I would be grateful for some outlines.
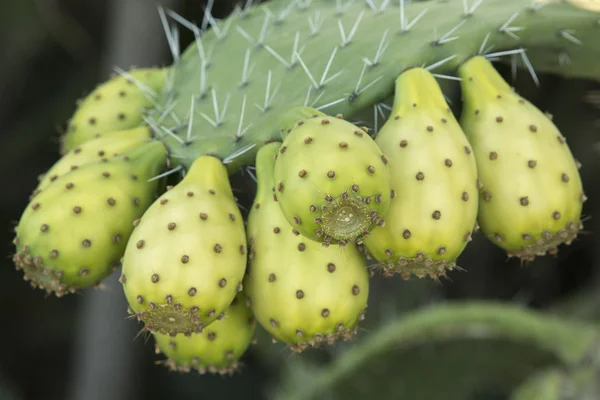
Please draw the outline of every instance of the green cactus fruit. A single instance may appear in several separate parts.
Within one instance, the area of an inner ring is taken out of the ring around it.
[[[139,126],[143,121],[142,110],[153,106],[153,99],[162,88],[165,82],[167,69],[159,69],[146,68],[132,70],[126,75],[116,75],[109,80],[101,84],[78,104],[78,107],[68,124],[67,131],[61,139],[61,153],[65,154],[83,143],[93,138],[99,133],[121,130],[125,130]]]
[[[367,133],[353,124],[340,118],[324,116],[299,120],[283,142],[277,155],[274,172],[277,199],[285,217],[292,226],[305,237],[324,245],[360,242],[374,227],[384,225],[384,216],[388,210],[391,198],[390,175],[386,157]]]
[[[144,214],[133,233],[125,251],[121,281],[132,312],[144,323],[147,330],[173,336],[182,333],[189,335],[201,332],[203,328],[216,320],[227,308],[241,288],[247,260],[244,222],[233,195],[226,168],[219,159],[211,156],[201,156],[193,164],[182,181],[158,198]]]
[[[189,336],[179,335],[174,338],[168,335],[157,333],[153,335],[156,343],[155,350],[157,354],[163,353],[168,359],[161,362],[173,371],[188,372],[195,370],[202,374],[208,373],[231,374],[241,366],[239,361],[249,347],[253,339],[256,326],[255,320],[250,309],[246,306],[246,298],[241,291],[218,320],[214,322],[201,333]]]
[[[323,342],[332,343],[339,339],[350,340],[354,335],[366,309],[369,287],[367,264],[355,244],[325,247],[302,236],[288,223],[273,195],[274,183],[273,174],[275,161],[274,156],[279,151],[281,143],[273,142],[261,148],[257,154],[256,164],[258,181],[258,191],[248,219],[247,232],[250,249],[250,258],[248,272],[244,282],[247,295],[253,311],[260,324],[276,339],[288,344],[293,351],[300,351]]]
[[[369,252],[379,263],[374,266],[388,276],[398,273],[407,278],[414,275],[420,278],[428,276],[436,279],[456,267],[455,261],[469,242],[475,225],[478,208],[477,171],[475,160],[469,143],[443,97],[441,89],[432,74],[422,68],[412,68],[402,73],[396,81],[396,95],[390,116],[377,135],[376,142],[380,148],[386,149],[392,178],[392,186],[396,195],[385,218],[387,222],[386,226],[374,229],[364,242]]]
[[[95,284],[107,276],[118,266],[133,227],[132,222],[141,215],[151,203],[156,193],[158,181],[147,182],[149,178],[157,175],[166,164],[167,152],[161,142],[155,141],[119,156],[84,165],[61,176],[32,200],[23,213],[16,229],[15,243],[17,251],[13,259],[18,269],[24,270],[24,280],[30,280],[33,287],[38,287],[58,296]]]
[[[477,163],[479,177],[483,185],[480,190],[480,202],[478,219],[482,232],[493,242],[505,250],[512,257],[517,257],[524,261],[532,261],[535,256],[556,253],[558,246],[563,243],[570,244],[582,227],[580,218],[585,197],[576,161],[573,157],[565,139],[548,116],[513,91],[487,59],[479,56],[470,59],[459,68],[464,100],[461,124],[473,148]]]
[[[142,145],[151,138],[151,130],[147,127],[142,126],[123,131],[114,131],[101,134],[96,138],[90,140],[71,150],[60,159],[41,177],[40,182],[33,195],[35,195],[45,188],[59,177],[74,169],[86,164],[132,150]]]

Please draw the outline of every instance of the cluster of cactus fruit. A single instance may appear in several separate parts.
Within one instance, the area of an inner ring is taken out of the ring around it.
[[[466,56],[458,66],[464,102],[461,118],[454,117],[434,76],[427,68],[410,66],[396,70],[394,100],[389,116],[374,138],[366,128],[306,104],[285,103],[274,119],[261,116],[276,109],[269,86],[255,127],[243,126],[246,98],[243,94],[241,115],[232,135],[201,135],[224,124],[227,101],[220,111],[216,93],[212,88],[213,119],[196,107],[210,95],[204,80],[208,62],[198,27],[196,41],[190,48],[199,51],[200,60],[187,53],[171,68],[131,70],[100,85],[79,105],[61,142],[62,157],[40,181],[16,228],[14,264],[34,286],[59,296],[96,284],[122,266],[120,281],[129,303],[129,311],[156,340],[157,350],[167,356],[166,366],[181,371],[233,372],[253,339],[256,321],[274,337],[296,351],[353,338],[367,309],[369,274],[438,279],[458,267],[456,262],[477,229],[511,256],[527,262],[571,242],[582,228],[581,213],[585,197],[577,165],[564,138],[549,117],[516,93],[483,55]],[[228,175],[237,167],[255,164],[257,192],[245,221],[237,204]],[[194,92],[186,117],[175,99],[191,87],[181,70],[201,68],[200,93]],[[313,82],[295,38],[293,61],[282,60],[281,70],[291,69],[299,61]],[[228,20],[255,18],[260,6],[242,9]],[[174,186],[166,186],[166,170],[186,173]],[[210,18],[214,42],[223,39],[225,28]],[[281,56],[260,37],[256,46],[276,58]],[[312,89],[319,92],[332,78],[327,78],[330,60],[321,80]],[[344,49],[351,43],[354,30],[346,35],[340,21]],[[288,7],[303,10],[310,2],[295,1]],[[353,103],[364,91],[357,87],[348,102]],[[311,33],[318,34],[317,22],[309,18]],[[248,86],[246,60],[241,88]],[[342,11],[365,12],[348,4]],[[340,11],[324,2],[322,11]],[[286,18],[282,11],[276,25]]]

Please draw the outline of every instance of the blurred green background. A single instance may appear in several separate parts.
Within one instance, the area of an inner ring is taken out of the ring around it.
[[[226,399],[263,399],[279,384],[285,366],[300,359],[323,366],[355,344],[345,343],[295,356],[281,346],[274,345],[261,333],[258,341],[245,356],[243,371],[232,377],[185,375],[169,372],[158,364],[152,341],[136,335],[140,326],[126,318],[126,303],[115,273],[108,279],[104,290],[91,289],[59,299],[31,289],[11,263],[13,227],[36,184],[36,178],[58,159],[58,138],[77,101],[108,77],[114,67],[169,65],[171,61],[157,10],[159,3],[200,24],[206,1],[190,0],[0,0],[0,164],[4,183],[0,198],[0,212],[5,226],[1,238],[6,256],[0,268],[0,400],[53,399],[83,400],[108,399],[114,400],[193,399],[216,397]],[[592,90],[600,90],[599,83],[580,80],[567,80],[551,75],[540,75],[540,88],[536,87],[527,73],[521,69],[514,78],[508,65],[498,65],[499,69],[518,90],[540,108],[553,114],[555,122],[567,138],[575,157],[584,164],[581,173],[589,200],[584,206],[586,232],[569,247],[562,247],[558,256],[539,258],[529,267],[521,268],[517,260],[507,260],[503,252],[478,235],[459,259],[459,265],[468,272],[453,272],[441,283],[373,277],[368,314],[357,341],[366,340],[379,326],[409,311],[440,302],[470,299],[493,299],[545,310],[567,307],[567,314],[595,318],[600,316],[594,294],[600,291],[599,225],[594,213],[600,208],[598,140],[600,132],[600,112],[585,99]],[[251,203],[254,188],[247,176],[237,176],[233,180],[242,205]],[[216,0],[212,15],[223,19],[233,9],[235,1]],[[456,107],[461,106],[457,84],[444,84],[448,96]],[[180,37],[182,50],[194,39],[190,32],[182,30]],[[584,295],[582,302],[574,305],[570,302],[573,295]],[[397,359],[386,367],[393,369],[405,360]],[[374,382],[373,397],[377,399],[377,386]]]

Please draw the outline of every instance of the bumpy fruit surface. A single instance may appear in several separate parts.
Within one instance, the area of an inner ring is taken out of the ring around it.
[[[153,200],[158,186],[158,181],[147,182],[165,167],[167,152],[161,142],[151,142],[143,146],[122,155],[84,165],[61,176],[34,198],[24,212],[17,227],[15,242],[17,249],[14,260],[18,269],[23,269],[25,280],[31,280],[32,285],[59,296],[97,283],[118,267],[128,239],[133,229],[132,222],[140,217]]]
[[[202,374],[207,373],[231,374],[239,368],[239,360],[247,350],[253,340],[256,324],[251,311],[246,304],[246,298],[241,291],[234,299],[221,318],[210,325],[203,332],[189,336],[179,335],[173,338],[168,335],[156,333],[153,335],[156,342],[156,354],[162,353],[169,358],[163,362],[170,370],[184,372],[195,370]]]
[[[304,236],[314,241],[323,242],[324,245],[353,243],[359,241],[375,227],[384,225],[384,216],[390,206],[390,175],[386,158],[370,136],[363,130],[340,118],[324,116],[304,119],[297,122],[283,142],[278,152],[274,173],[276,195],[284,215],[290,224]]]
[[[143,120],[142,110],[152,106],[152,99],[164,86],[167,69],[145,69],[134,69],[128,72],[129,76],[118,75],[101,84],[84,99],[83,99],[69,122],[66,133],[62,138],[62,153],[64,154],[101,133],[120,130],[125,130],[139,126]]]
[[[472,146],[476,157],[479,176],[483,186],[480,190],[480,204],[478,220],[482,231],[493,242],[507,251],[509,256],[518,257],[525,261],[531,261],[537,255],[556,252],[558,245],[571,242],[582,227],[580,219],[583,202],[585,198],[577,165],[564,138],[550,118],[526,100],[514,93],[488,60],[482,57],[473,57],[460,67],[459,71],[465,104],[461,118],[461,124]]]
[[[258,180],[258,192],[248,219],[247,234],[251,249],[248,273],[245,279],[245,289],[255,316],[262,326],[278,340],[288,344],[294,351],[301,351],[310,346],[317,346],[322,342],[332,343],[340,338],[347,340],[353,336],[367,306],[369,286],[366,262],[354,244],[325,247],[300,235],[287,221],[273,195],[273,175],[274,155],[279,151],[280,143],[275,142],[265,146],[258,151],[256,164]]]
[[[84,143],[70,151],[61,158],[47,171],[36,189],[36,193],[42,190],[59,177],[74,169],[86,164],[129,151],[141,146],[151,138],[151,130],[147,127],[139,127],[124,131],[114,131],[101,134],[96,138],[90,140]]]
[[[396,96],[390,116],[377,135],[376,142],[387,153],[392,179],[392,187],[396,195],[386,216],[386,225],[373,230],[364,242],[371,255],[381,263],[374,267],[382,270],[385,275],[400,274],[405,277],[413,276],[437,278],[455,267],[455,262],[470,240],[476,221],[478,206],[477,173],[475,159],[468,141],[444,99],[442,92],[434,77],[424,68],[412,68],[402,73],[396,81]]]
[[[172,335],[197,333],[214,321],[225,311],[241,287],[247,261],[244,223],[232,193],[226,168],[218,158],[203,155],[195,161],[183,180],[156,200],[139,221],[127,246],[123,262],[121,281],[131,309],[145,325],[149,331]]]

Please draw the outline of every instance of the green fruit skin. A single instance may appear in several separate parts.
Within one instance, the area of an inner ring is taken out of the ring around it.
[[[275,185],[275,192],[284,215],[290,224],[305,237],[318,242],[338,243],[341,241],[350,243],[359,240],[379,223],[383,225],[383,218],[390,206],[390,172],[386,164],[387,160],[370,136],[351,123],[335,117],[317,117],[299,121],[284,140],[277,156],[274,173]],[[336,202],[346,203],[357,202],[351,207],[337,207]],[[350,200],[343,200],[344,195]]]
[[[482,57],[473,57],[459,68],[464,99],[464,106],[461,118],[461,124],[472,146],[476,157],[479,176],[482,183],[478,221],[484,234],[491,240],[510,254],[523,252],[542,255],[564,240],[559,237],[563,234],[569,242],[578,229],[584,198],[583,189],[576,162],[563,136],[549,118],[532,104],[514,93],[488,60]]]
[[[199,331],[217,319],[227,308],[241,287],[247,260],[244,222],[233,195],[226,168],[219,159],[209,156],[201,156],[193,164],[183,180],[159,197],[143,215],[132,235],[123,258],[122,282],[126,296],[131,308],[152,332],[175,334]],[[170,312],[175,320],[169,321]]]
[[[82,100],[69,122],[66,133],[61,140],[61,153],[65,154],[85,142],[92,139],[98,134],[113,131],[124,131],[139,126],[143,121],[143,109],[152,107],[151,94],[145,92],[139,88],[134,81],[121,75],[117,75],[100,85]],[[129,71],[129,75],[149,89],[155,92],[160,92],[165,82],[167,69],[142,68]]]
[[[247,306],[245,295],[241,292],[236,295],[234,300],[224,313],[223,318],[214,322],[201,333],[194,334],[190,336],[178,335],[174,337],[158,333],[153,334],[156,344],[156,352],[164,354],[168,359],[165,363],[170,369],[185,372],[195,369],[202,373],[208,372],[213,373],[233,373],[238,367],[238,361],[248,349],[254,337],[256,324],[251,311]]]
[[[272,194],[274,157],[281,143],[275,142],[264,146],[258,151],[256,164],[258,181],[258,192],[248,218],[247,233],[251,248],[248,272],[244,285],[254,314],[261,325],[275,338],[300,349],[323,340],[331,341],[339,337],[350,338],[366,308],[369,289],[368,274],[365,260],[354,244],[325,247],[293,232],[293,228],[286,220]]]
[[[396,194],[386,215],[386,225],[374,229],[364,242],[371,255],[379,262],[396,264],[396,271],[403,274],[436,275],[445,271],[438,271],[436,266],[412,265],[415,270],[403,269],[398,260],[415,260],[421,257],[423,261],[435,261],[454,262],[463,251],[471,237],[476,221],[478,206],[477,173],[475,159],[468,141],[444,99],[441,89],[432,74],[422,68],[412,68],[402,73],[396,81],[396,96],[389,120],[381,128],[376,138],[377,146],[386,150],[392,179],[392,186]]]
[[[132,222],[139,217],[152,202],[158,187],[158,181],[148,182],[148,179],[158,174],[166,164],[166,150],[161,143],[155,141],[120,156],[84,165],[61,176],[32,200],[22,215],[16,230],[17,253],[14,258],[17,266],[24,269],[26,278],[50,292],[54,291],[58,295],[95,284],[110,274],[118,265],[133,227]]]
[[[36,193],[44,189],[59,177],[65,174],[71,170],[80,166],[138,148],[147,142],[152,136],[149,128],[144,126],[121,131],[114,131],[103,133],[68,152],[61,158],[47,171],[36,189]]]

